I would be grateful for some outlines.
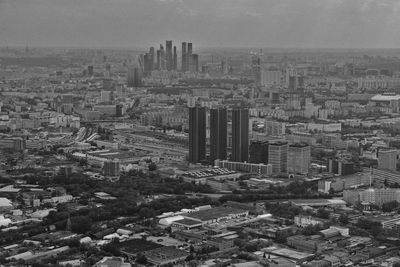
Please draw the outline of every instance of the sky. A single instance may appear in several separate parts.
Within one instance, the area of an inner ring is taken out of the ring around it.
[[[23,46],[27,43],[31,46],[117,47],[132,48],[155,46],[168,38],[176,42],[191,41],[198,47],[233,47],[274,48],[400,48],[400,0],[0,0],[0,46]]]

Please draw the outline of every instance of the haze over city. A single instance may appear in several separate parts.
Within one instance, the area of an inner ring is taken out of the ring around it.
[[[255,47],[266,48],[270,47],[309,48],[395,48],[400,46],[400,16],[400,2],[396,0],[252,0],[111,0],[0,0],[0,46],[23,46],[27,43],[31,46],[116,47],[145,47],[152,43],[165,39],[184,40],[191,40],[201,47]]]

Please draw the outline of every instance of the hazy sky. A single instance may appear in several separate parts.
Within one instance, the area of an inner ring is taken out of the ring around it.
[[[27,41],[30,46],[77,46],[146,47],[150,45],[156,45],[167,38],[178,42],[185,40],[192,41],[195,46],[210,47],[224,46],[247,47],[288,47],[371,48],[400,48],[400,0],[0,0],[0,46],[25,45]]]

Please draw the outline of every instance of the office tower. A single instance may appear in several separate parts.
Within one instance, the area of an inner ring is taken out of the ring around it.
[[[88,72],[88,76],[93,76],[94,72],[93,69],[94,71],[94,67],[91,65],[87,67],[88,71],[86,72]]]
[[[173,48],[174,52],[173,57],[173,69],[176,70],[177,70],[177,49],[175,45]]]
[[[297,143],[295,144],[289,145],[288,152],[288,171],[292,173],[307,174],[309,170],[311,158],[311,149],[309,145],[304,143]]]
[[[102,84],[103,90],[111,90],[113,86],[113,80],[109,78],[105,78],[102,80]]]
[[[193,72],[198,72],[198,54],[192,54],[190,62],[191,62],[190,67],[190,71]]]
[[[181,66],[181,71],[183,72],[187,71],[186,63],[187,51],[187,44],[186,42],[182,42],[182,49]]]
[[[140,69],[137,67],[130,67],[128,68],[127,81],[127,86],[130,87],[140,87],[142,83],[142,79],[141,74],[142,76]]]
[[[108,102],[112,101],[112,92],[110,91],[106,91],[102,90],[100,96],[101,103],[102,102]]]
[[[281,85],[282,83],[282,73],[280,70],[266,69],[262,69],[261,72],[261,86],[267,87],[275,85]]]
[[[272,169],[273,173],[286,173],[287,171],[288,148],[288,144],[287,142],[277,141],[278,142],[273,142],[269,144],[268,151],[268,163],[272,165]]]
[[[120,162],[117,160],[109,160],[104,162],[103,169],[104,176],[109,177],[119,177],[120,175]]]
[[[152,71],[156,68],[154,68],[155,56],[155,49],[154,47],[150,47],[149,51],[150,57],[150,71]]]
[[[160,67],[161,65],[160,69],[163,70],[167,69],[166,68],[166,66],[165,53],[164,48],[161,44],[160,47]]]
[[[213,165],[216,159],[224,160],[227,156],[227,112],[226,108],[216,108],[210,110],[210,161]]]
[[[187,45],[187,49],[186,64],[186,69],[187,71],[191,71],[192,57],[192,43],[188,43]]]
[[[124,109],[124,105],[122,104],[117,104],[116,107],[116,115],[117,117],[121,117],[123,116],[125,111]]]
[[[397,159],[397,150],[393,149],[387,150],[379,149],[378,152],[378,168],[381,169],[385,169],[389,170],[396,171]]]
[[[274,121],[270,119],[266,119],[265,122],[265,134],[268,136],[281,136],[285,134],[286,128],[286,124],[282,122]]]
[[[171,41],[166,41],[166,69],[168,70],[172,70],[173,68],[173,62],[172,45],[172,41],[170,40]]]
[[[106,64],[105,66],[105,70],[109,72],[111,71],[111,65],[110,64]]]
[[[269,145],[267,141],[253,141],[250,145],[250,149],[249,147],[250,153],[250,160],[249,158],[250,163],[255,163],[259,164],[260,163],[264,164],[268,164],[268,145]]]
[[[297,89],[297,76],[289,76],[289,83],[288,90],[291,91],[296,91]]]
[[[157,50],[156,66],[156,69],[159,70],[161,69],[161,51],[159,50]]]
[[[143,59],[143,64],[144,76],[148,76],[151,72],[151,57],[149,53],[145,53]]]
[[[232,161],[239,162],[243,162],[248,161],[249,141],[249,113],[248,109],[236,108],[232,110]]]
[[[203,107],[194,107],[189,109],[189,162],[194,163],[198,163],[206,159],[206,109]]]
[[[328,172],[329,172],[340,175],[347,175],[355,173],[354,166],[354,162],[344,159],[329,159],[328,162]]]

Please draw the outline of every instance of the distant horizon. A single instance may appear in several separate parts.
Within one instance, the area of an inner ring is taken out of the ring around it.
[[[0,0],[0,46],[23,46],[27,43],[33,47],[97,47],[128,48],[132,46],[140,48],[157,45],[156,40],[188,40],[194,44],[194,48],[219,48],[223,47],[240,48],[308,48],[379,49],[400,48],[400,29],[394,25],[400,25],[400,1],[395,0],[242,0],[114,0]]]
[[[400,49],[400,47],[293,47],[272,47],[268,47],[236,46],[197,46],[193,42],[193,53],[196,53],[196,50],[221,49],[230,49],[253,50],[306,50],[395,50]],[[123,46],[125,45],[117,46],[85,46],[63,45],[27,45],[10,45],[6,46],[4,45],[0,45],[0,49],[24,49],[27,47],[30,49],[47,49],[90,49],[97,50],[101,49],[108,50],[136,50],[147,51],[151,47],[155,47],[157,50],[160,44],[166,45],[164,43],[157,43],[157,45],[139,46]],[[173,39],[173,44],[180,44],[176,46],[179,52],[181,42],[177,42],[175,43]]]

